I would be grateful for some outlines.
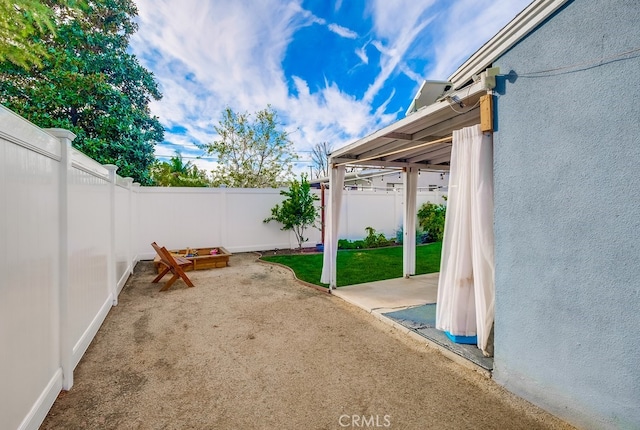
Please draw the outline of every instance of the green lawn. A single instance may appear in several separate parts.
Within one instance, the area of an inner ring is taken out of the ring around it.
[[[403,250],[401,246],[383,248],[362,250],[339,250],[337,260],[337,279],[338,287],[368,282],[403,277]],[[266,261],[279,263],[292,268],[298,278],[310,283],[323,286],[328,286],[320,283],[323,258],[323,254],[303,254],[299,255],[291,255],[269,256],[261,257]],[[441,242],[416,246],[416,274],[422,274],[438,272],[440,267]]]

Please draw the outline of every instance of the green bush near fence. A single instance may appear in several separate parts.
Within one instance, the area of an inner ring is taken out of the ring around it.
[[[419,225],[426,236],[425,241],[430,242],[443,240],[444,228],[446,213],[446,206],[443,204],[436,204],[429,202],[422,205],[418,211],[417,216]]]
[[[373,227],[366,227],[367,236],[362,240],[358,240],[352,241],[344,239],[340,239],[338,242],[338,249],[345,250],[352,249],[356,249],[377,248],[395,245],[395,242],[386,238],[383,233],[378,233]]]

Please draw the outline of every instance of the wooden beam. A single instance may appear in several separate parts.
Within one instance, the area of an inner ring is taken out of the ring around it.
[[[412,158],[408,158],[407,161],[413,163],[429,161],[447,154],[449,157],[451,153],[451,145],[448,145],[447,147],[426,153],[423,153]]]
[[[480,123],[482,132],[493,132],[493,121],[492,96],[488,94],[484,95],[480,98]]]
[[[479,106],[471,109],[463,114],[459,114],[455,116],[439,122],[414,133],[413,136],[414,140],[418,141],[433,135],[439,135],[452,133],[452,131],[472,124],[477,124],[479,120]]]
[[[429,159],[428,155],[436,151],[438,151],[444,148],[449,148],[449,152],[451,147],[451,142],[443,143],[431,146],[425,149],[424,148],[420,148],[412,150],[400,155],[385,157],[384,160],[388,161],[392,161],[400,159],[410,159],[418,156],[425,155],[421,160],[422,161]]]
[[[383,154],[378,155],[359,159],[356,161],[361,162],[370,161],[376,159],[381,159],[388,156],[413,150],[414,149],[428,146],[452,140],[452,136],[449,136],[444,138],[433,141],[423,143],[406,148],[401,149]],[[336,163],[336,166],[349,164],[347,161],[342,163]]]
[[[446,162],[450,162],[451,156],[451,154],[446,154],[448,155],[443,155],[439,157],[427,160],[433,164],[436,164]]]
[[[400,140],[405,140],[409,141],[413,140],[411,134],[398,132],[392,132],[385,134],[383,137],[395,139]]]
[[[393,162],[389,162],[377,160],[373,161],[364,161],[352,160],[348,161],[342,158],[334,160],[333,167],[340,165],[375,168],[403,168],[408,167],[417,168],[421,170],[436,171],[449,171],[451,166],[445,165],[440,165],[421,163]]]

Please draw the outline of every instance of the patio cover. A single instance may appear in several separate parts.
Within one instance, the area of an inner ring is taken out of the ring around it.
[[[415,224],[415,193],[411,190],[416,172],[420,170],[450,170],[452,132],[480,123],[479,99],[496,81],[484,74],[494,61],[565,4],[568,0],[534,0],[519,14],[459,67],[448,79],[456,90],[451,96],[456,96],[464,103],[463,107],[446,99],[435,102],[390,125],[331,154],[328,163],[337,174],[330,174],[330,203],[327,208],[331,218],[337,220],[329,225],[325,232],[325,251],[322,281],[330,284],[330,288],[336,288],[337,222],[340,212],[340,202],[344,184],[344,167],[350,166],[381,168],[389,167],[402,169],[404,173],[405,202],[404,225],[404,275],[409,276],[415,272],[415,242],[407,232],[412,220]],[[483,352],[487,352],[488,321],[492,319],[492,302],[490,297],[476,297],[480,302],[484,301],[486,310],[482,318],[479,340]]]
[[[368,136],[332,153],[329,158],[329,164],[332,168],[329,184],[329,200],[327,206],[327,223],[324,240],[325,250],[321,282],[329,284],[331,289],[336,287],[336,267],[339,213],[344,185],[345,166],[350,166],[379,168],[401,168],[403,172],[405,211],[403,218],[403,231],[405,235],[403,242],[403,273],[405,277],[415,274],[415,249],[416,193],[417,175],[420,170],[448,171],[451,154],[451,133],[455,130],[480,123],[479,98],[487,93],[480,81],[452,93],[462,100],[464,107],[447,100],[438,101]]]

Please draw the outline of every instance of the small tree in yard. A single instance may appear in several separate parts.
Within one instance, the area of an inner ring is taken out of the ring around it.
[[[446,206],[443,204],[436,204],[428,202],[421,206],[417,214],[419,224],[427,235],[429,241],[443,241],[444,228],[446,213]]]
[[[293,180],[288,190],[283,190],[279,193],[288,198],[280,204],[278,204],[271,209],[271,216],[265,219],[264,222],[277,221],[283,225],[281,230],[293,230],[298,242],[299,249],[302,249],[302,244],[308,240],[304,235],[305,230],[310,227],[315,227],[317,216],[317,209],[313,202],[319,200],[317,196],[311,193],[310,185],[305,175],[302,175],[301,181]]]

